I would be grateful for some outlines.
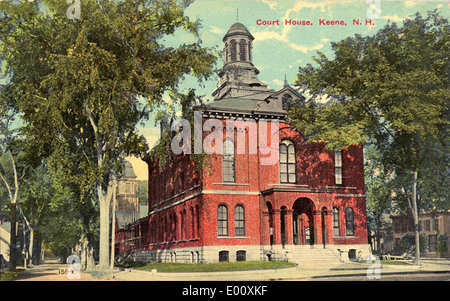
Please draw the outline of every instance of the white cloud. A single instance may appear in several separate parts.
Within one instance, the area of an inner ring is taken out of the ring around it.
[[[308,47],[309,46],[300,45],[292,43],[287,44],[293,49],[296,50],[300,51],[304,53],[307,53],[314,50],[319,50],[324,47],[324,44],[322,43],[318,44]]]
[[[291,30],[295,25],[284,25],[281,33],[273,31],[268,31],[254,32],[253,34],[256,42],[263,41],[269,39],[274,39],[285,43],[292,49],[306,53],[310,51],[317,50],[321,49],[325,45],[322,43],[311,46],[306,46],[297,44],[289,41],[288,35]],[[319,1],[315,2],[295,2],[294,7],[285,11],[285,16],[279,19],[283,24],[285,19],[291,19],[290,14],[297,13],[306,8],[319,8],[323,12],[325,11],[325,7],[330,5],[334,3],[328,2],[322,2]],[[328,42],[328,39],[322,39],[322,42]],[[267,3],[269,2],[265,1]]]
[[[225,31],[222,29],[215,26],[209,26],[211,27],[210,32],[216,34],[224,34]]]
[[[269,0],[260,0],[261,2],[266,3],[269,7],[271,9],[276,9],[274,8],[278,6],[278,5],[277,1]]]
[[[382,16],[381,19],[388,20],[390,20],[394,22],[400,22],[405,20],[409,18],[410,17],[400,17],[396,14],[394,15],[390,15]]]
[[[275,79],[271,81],[273,82],[273,83],[277,85],[283,85],[283,81],[276,79]]]
[[[417,1],[405,1],[404,4],[406,7],[410,7],[415,5],[419,2]]]

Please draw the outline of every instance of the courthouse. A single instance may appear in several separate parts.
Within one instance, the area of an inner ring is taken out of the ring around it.
[[[259,70],[252,63],[253,36],[242,23],[234,23],[223,38],[224,48],[224,65],[218,75],[219,79],[217,87],[212,93],[214,100],[200,108],[203,122],[212,119],[219,120],[223,125],[223,153],[207,155],[207,163],[202,170],[195,170],[191,154],[174,155],[171,161],[162,166],[155,160],[148,159],[148,216],[116,232],[116,254],[126,255],[135,260],[181,262],[205,262],[267,260],[290,260],[300,264],[309,261],[331,262],[359,257],[366,258],[370,253],[367,235],[363,159],[363,148],[360,144],[333,151],[325,151],[325,143],[309,143],[288,122],[286,112],[292,103],[303,104],[306,97],[285,81],[284,87],[275,91],[258,79]],[[226,121],[236,121],[233,130],[226,129]],[[277,158],[272,162],[268,159],[272,154],[275,146]],[[265,140],[267,147],[262,149],[260,140]],[[203,126],[203,139],[209,135]],[[271,129],[276,124],[276,133]],[[244,141],[243,147],[237,144]]]

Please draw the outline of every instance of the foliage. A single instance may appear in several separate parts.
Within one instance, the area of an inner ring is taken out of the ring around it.
[[[381,155],[377,160],[385,176],[394,176],[389,181],[396,189],[397,204],[406,204],[406,200],[410,198],[414,171],[418,172],[418,190],[422,207],[426,209],[426,203],[432,202],[434,207],[448,206],[448,191],[444,191],[448,184],[448,164],[441,164],[448,161],[448,97],[450,93],[449,71],[450,45],[450,33],[448,21],[434,11],[425,18],[418,14],[413,18],[405,20],[401,28],[395,23],[388,24],[373,36],[364,37],[357,35],[332,44],[335,58],[329,59],[320,51],[315,59],[319,67],[308,66],[299,69],[297,83],[311,92],[311,101],[304,106],[294,106],[288,113],[294,125],[311,141],[327,141],[327,149],[335,149],[345,147],[355,143],[359,144],[368,143],[375,145]],[[325,104],[320,104],[317,100],[327,94],[332,99]]]
[[[444,256],[447,255],[448,249],[448,239],[447,235],[441,235],[438,237],[437,244],[437,250],[438,254],[442,257],[446,257]]]
[[[147,150],[147,145],[143,136],[137,133],[136,124],[148,117],[148,109],[163,102],[163,94],[167,91],[178,94],[178,82],[186,74],[190,74],[203,81],[211,74],[216,57],[210,53],[210,49],[202,47],[198,34],[199,23],[190,21],[184,14],[184,7],[172,0],[168,1],[125,0],[121,1],[93,0],[81,0],[82,18],[73,20],[66,18],[67,4],[58,0],[43,0],[31,2],[0,2],[0,52],[3,60],[6,83],[0,95],[0,99],[22,113],[23,120],[27,126],[26,135],[33,144],[38,158],[53,157],[53,164],[72,188],[74,204],[69,206],[72,213],[83,208],[89,208],[82,216],[81,223],[87,224],[98,205],[101,209],[100,237],[106,237],[109,206],[108,193],[111,182],[120,171],[122,158],[131,154],[143,157]],[[174,34],[176,30],[183,30],[194,35],[198,41],[176,47],[168,47],[163,44],[163,37]],[[103,258],[101,262],[105,265],[108,261]],[[103,243],[103,253],[107,249]]]
[[[139,181],[138,184],[138,194],[139,204],[148,204],[148,181],[146,180],[142,181]]]

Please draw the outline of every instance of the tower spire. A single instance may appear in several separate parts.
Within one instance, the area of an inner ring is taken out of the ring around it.
[[[286,78],[286,74],[285,76],[284,83],[284,87],[290,86],[289,85],[289,84]]]

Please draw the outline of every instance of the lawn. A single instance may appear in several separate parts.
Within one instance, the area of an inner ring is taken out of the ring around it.
[[[11,271],[7,270],[2,270],[2,272],[0,274],[0,281],[9,281],[16,280],[23,271],[25,271],[24,269],[20,269],[21,268]]]
[[[115,266],[126,268],[132,268],[138,270],[150,271],[155,268],[159,272],[207,272],[230,271],[256,270],[267,269],[275,269],[292,267],[296,265],[292,262],[282,261],[241,261],[239,262],[231,262],[209,263],[169,263],[127,262]]]
[[[411,263],[409,263],[404,261],[392,260],[380,260],[380,263],[383,264],[400,265],[407,265]]]

